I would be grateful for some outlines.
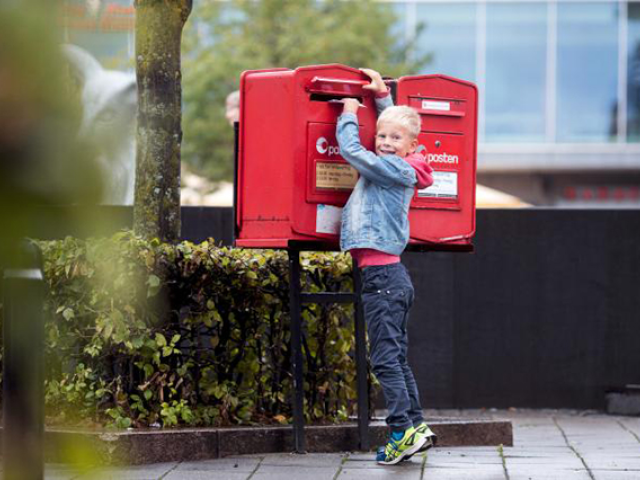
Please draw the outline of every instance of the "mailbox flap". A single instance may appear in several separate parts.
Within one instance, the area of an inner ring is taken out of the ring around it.
[[[315,94],[331,96],[360,97],[370,93],[366,90],[362,87],[368,84],[368,81],[347,79],[327,78],[315,76],[311,81],[307,89],[310,93]]]

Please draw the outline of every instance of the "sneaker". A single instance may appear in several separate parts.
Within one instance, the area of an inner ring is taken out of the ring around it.
[[[423,422],[415,428],[418,434],[426,438],[427,441],[424,444],[417,452],[422,452],[427,450],[433,447],[437,444],[437,435],[429,428],[425,422]]]
[[[411,427],[404,431],[402,437],[397,438],[392,434],[383,450],[380,448],[377,453],[376,459],[377,463],[385,465],[391,465],[399,463],[406,457],[417,453],[426,441],[426,436],[419,436],[415,427]]]
[[[425,422],[423,422],[416,427],[415,426],[417,434],[425,438],[426,440],[420,449],[416,453],[420,453],[426,451],[431,448],[435,446],[437,442],[437,437],[433,431],[429,428]],[[412,454],[403,458],[403,461],[409,460],[414,454]]]

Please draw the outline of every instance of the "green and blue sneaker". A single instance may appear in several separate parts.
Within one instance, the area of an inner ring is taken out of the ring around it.
[[[437,435],[429,428],[425,422],[424,422],[417,426],[416,427],[416,431],[421,435],[425,436],[427,440],[423,445],[416,453],[420,453],[428,450],[433,447],[437,444]],[[385,450],[385,446],[379,446],[377,452],[378,456],[383,455]],[[404,457],[401,461],[406,461],[410,459],[415,454],[411,454]]]
[[[376,458],[377,463],[385,465],[393,465],[399,463],[406,457],[411,456],[419,451],[423,446],[426,441],[426,437],[418,434],[416,427],[411,427],[402,432],[392,432],[388,442],[385,447],[378,450]]]
[[[427,441],[424,444],[419,450],[419,452],[425,451],[433,447],[437,444],[437,436],[428,426],[425,422],[423,422],[415,428],[418,434],[426,438]]]
[[[435,446],[437,442],[437,437],[435,433],[431,430],[425,422],[422,422],[421,424],[415,427],[417,434],[425,438],[425,441],[421,448],[415,453],[423,452]],[[414,455],[412,454],[407,456],[402,460],[408,460]]]

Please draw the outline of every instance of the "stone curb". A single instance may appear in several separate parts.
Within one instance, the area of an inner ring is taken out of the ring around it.
[[[283,426],[267,427],[213,428],[189,429],[157,429],[107,432],[95,432],[76,430],[48,429],[45,434],[45,462],[72,463],[88,456],[92,463],[117,464],[142,464],[184,461],[199,461],[241,454],[281,453],[293,451],[293,433],[291,427]],[[510,421],[428,419],[429,425],[438,436],[438,446],[513,446],[513,429]],[[308,453],[316,453],[358,451],[358,431],[356,423],[336,425],[305,427]],[[370,427],[371,444],[374,448],[386,441],[387,427],[381,422],[371,422]]]

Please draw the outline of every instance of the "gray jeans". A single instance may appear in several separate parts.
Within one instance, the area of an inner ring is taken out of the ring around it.
[[[400,263],[390,265],[365,267],[362,271],[363,286],[362,291],[362,302],[370,344],[370,359],[373,371],[382,386],[388,412],[386,421],[392,430],[404,430],[413,425],[417,425],[423,421],[422,408],[420,403],[419,394],[413,373],[407,362],[408,337],[407,330],[409,311],[414,299],[414,289],[406,268]]]

